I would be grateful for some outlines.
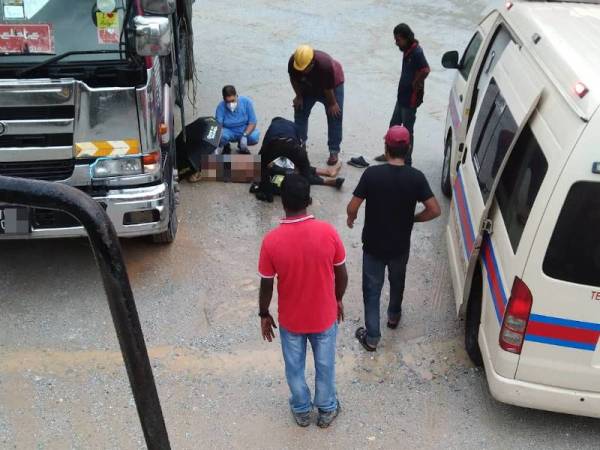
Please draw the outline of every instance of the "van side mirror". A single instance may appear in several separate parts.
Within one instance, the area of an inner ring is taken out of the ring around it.
[[[172,31],[169,18],[156,16],[152,17],[138,16],[134,18],[136,53],[141,56],[164,56],[170,54],[172,43]]]
[[[173,14],[176,10],[176,0],[142,0],[141,2],[143,10],[146,13],[162,15],[168,15]]]
[[[444,54],[442,58],[442,62],[441,62],[443,67],[449,69],[458,69],[460,68],[459,59],[459,53],[456,51],[449,51]]]

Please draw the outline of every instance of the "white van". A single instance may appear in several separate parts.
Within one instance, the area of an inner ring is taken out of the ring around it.
[[[465,315],[465,341],[468,354],[476,364],[484,364],[491,393],[500,401],[521,406],[600,418],[600,112],[600,5],[589,2],[554,2],[514,1],[491,13],[482,21],[460,60],[457,52],[446,53],[441,64],[459,71],[451,91],[446,129],[442,190],[452,198],[447,238],[451,272],[458,312]]]

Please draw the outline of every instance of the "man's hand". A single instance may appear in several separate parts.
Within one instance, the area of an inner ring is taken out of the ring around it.
[[[275,337],[274,329],[277,329],[277,326],[272,316],[269,315],[268,317],[261,318],[261,329],[263,340],[268,340],[266,341],[271,342]]]
[[[337,304],[337,319],[338,323],[340,323],[344,321],[344,307],[342,301],[338,301]]]
[[[248,152],[248,140],[247,136],[243,135],[239,142],[239,147],[242,152]]]
[[[342,111],[338,103],[336,102],[328,107],[328,114],[332,117],[337,118],[341,117],[342,113]]]
[[[347,216],[347,226],[351,229],[353,229],[355,220],[356,220],[356,217]]]
[[[299,95],[297,95],[293,100],[293,105],[294,109],[299,110],[301,110],[303,107],[303,97]]]

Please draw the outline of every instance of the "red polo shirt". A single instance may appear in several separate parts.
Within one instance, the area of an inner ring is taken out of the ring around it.
[[[282,219],[280,226],[268,233],[263,240],[259,261],[259,275],[264,278],[277,278],[278,300],[278,313],[280,325],[287,330],[298,334],[320,333],[330,328],[337,320],[337,303],[335,295],[335,285],[334,266],[345,264],[345,248],[335,228],[326,222],[315,220],[313,215]]]

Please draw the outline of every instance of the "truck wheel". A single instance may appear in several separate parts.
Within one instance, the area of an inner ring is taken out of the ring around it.
[[[442,171],[441,182],[441,189],[443,193],[446,197],[451,198],[452,194],[451,179],[451,171],[452,149],[452,141],[450,135],[446,142],[444,154],[444,158]]]
[[[478,338],[481,319],[482,299],[482,277],[481,270],[479,267],[475,272],[466,310],[465,331],[465,346],[467,354],[475,366],[479,367],[483,366],[483,360],[478,342]]]
[[[152,236],[152,241],[157,244],[170,244],[174,242],[177,234],[178,226],[177,209],[176,198],[175,179],[171,183],[171,189],[169,203],[169,221],[167,230],[161,233]]]

